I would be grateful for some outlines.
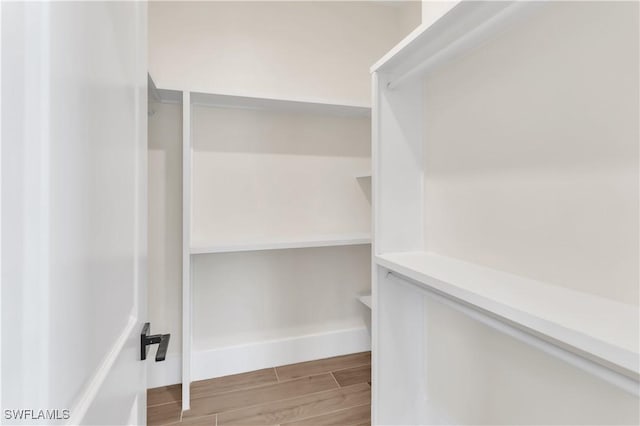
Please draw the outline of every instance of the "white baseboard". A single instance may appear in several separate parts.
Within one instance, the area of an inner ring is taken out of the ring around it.
[[[192,362],[192,381],[201,380],[235,374],[282,365],[308,361],[371,350],[369,330],[365,327],[361,327],[275,340],[256,342],[248,344],[194,352]],[[165,362],[155,363],[149,363],[148,374],[148,388],[173,384],[181,382],[181,360],[178,354],[168,354]]]
[[[199,352],[195,352],[193,356],[192,373],[192,380],[202,380],[282,365],[319,359],[370,350],[371,346],[369,334],[366,327],[342,330],[318,334],[307,335],[290,338],[260,342]]]

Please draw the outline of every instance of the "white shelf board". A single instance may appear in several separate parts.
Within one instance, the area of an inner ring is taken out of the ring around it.
[[[147,86],[148,92],[148,101],[158,102],[162,102],[161,96],[150,74],[147,74],[148,88]]]
[[[338,235],[316,236],[307,238],[242,242],[217,242],[212,244],[193,242],[191,249],[191,255],[233,252],[271,250],[322,247],[344,246],[355,245],[365,245],[371,243],[371,238],[369,234],[351,234],[349,235]]]
[[[160,96],[160,102],[167,104],[177,104],[182,103],[182,96],[184,92],[179,91],[181,90],[161,89],[156,89],[157,94]]]
[[[273,98],[225,93],[206,93],[194,91],[189,91],[191,95],[191,105],[234,108],[261,109],[288,112],[302,112],[343,116],[364,117],[371,117],[371,105],[340,102],[316,99],[295,99]],[[155,102],[172,103],[181,103],[183,90],[157,88],[150,74],[148,74],[149,97]]]
[[[372,307],[372,295],[370,294],[366,294],[368,295],[363,295],[358,297],[358,300],[363,304],[369,308],[371,309]]]
[[[372,66],[369,71],[393,74],[395,79],[399,80],[416,71],[425,71],[481,44],[494,34],[503,28],[516,17],[531,9],[534,2],[506,1],[459,1],[456,5],[436,21],[430,24],[424,24],[418,27]]]
[[[178,103],[182,103],[182,99],[183,91],[179,90],[161,89],[157,88],[156,84],[150,74],[148,72],[148,99],[150,102],[167,103],[177,104]]]
[[[638,325],[640,318],[640,308],[586,293],[541,282],[474,264],[428,252],[403,252],[379,255],[374,258],[377,264],[406,277],[428,289],[470,305],[564,348],[593,360],[637,380],[640,373],[640,363]]]
[[[354,177],[358,179],[372,178],[372,173],[370,170],[369,172],[365,172],[357,174]]]
[[[322,114],[342,116],[363,117],[368,117],[372,114],[370,106],[327,102],[319,100],[305,100],[283,99],[243,96],[228,94],[219,94],[192,92],[192,105],[232,108],[259,109],[285,112],[306,113]]]

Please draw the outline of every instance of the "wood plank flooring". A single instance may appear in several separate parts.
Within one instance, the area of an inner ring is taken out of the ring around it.
[[[318,426],[322,425],[353,426],[370,425],[371,393],[371,352],[366,352],[271,368],[191,383],[191,409],[181,415],[181,384],[147,390],[147,425],[233,426],[276,426]]]

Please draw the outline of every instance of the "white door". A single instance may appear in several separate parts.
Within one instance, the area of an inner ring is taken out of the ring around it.
[[[142,2],[67,2],[2,3],[2,78],[1,217],[2,319],[1,336],[2,422],[6,424],[145,424],[145,362],[140,361],[140,334],[146,313],[146,4]]]

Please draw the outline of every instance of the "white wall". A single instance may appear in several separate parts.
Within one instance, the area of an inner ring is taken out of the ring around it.
[[[445,14],[459,2],[458,0],[422,0],[421,17],[421,23],[428,26],[432,24]]]
[[[325,99],[349,103],[370,104],[369,67],[420,22],[419,1],[398,5],[371,2],[152,2],[149,6],[149,71],[159,87],[280,98],[307,99]],[[413,21],[406,14],[414,15]]]
[[[638,4],[572,3],[559,2],[544,6],[526,22],[470,55],[434,73],[426,80],[425,235],[428,250],[636,305],[639,297],[639,204],[638,51]]]
[[[553,2],[541,8],[525,22],[467,56],[436,71],[426,79],[425,212],[425,239],[428,250],[632,304],[638,304],[639,130],[638,3],[599,3]],[[467,424],[637,424],[640,419],[638,398],[548,355],[482,325],[438,303],[426,301],[425,339],[426,393],[444,423]]]
[[[192,245],[203,246],[292,239],[311,239],[322,235],[365,234],[370,232],[370,192],[354,175],[371,170],[370,119],[366,117],[348,117],[302,113],[290,113],[234,108],[196,107],[192,108],[193,162]]]
[[[318,333],[363,327],[365,315],[370,313],[357,299],[357,295],[368,291],[370,284],[370,245],[363,246],[316,248],[207,255],[194,256],[194,347],[196,351],[270,340],[295,337]]]

